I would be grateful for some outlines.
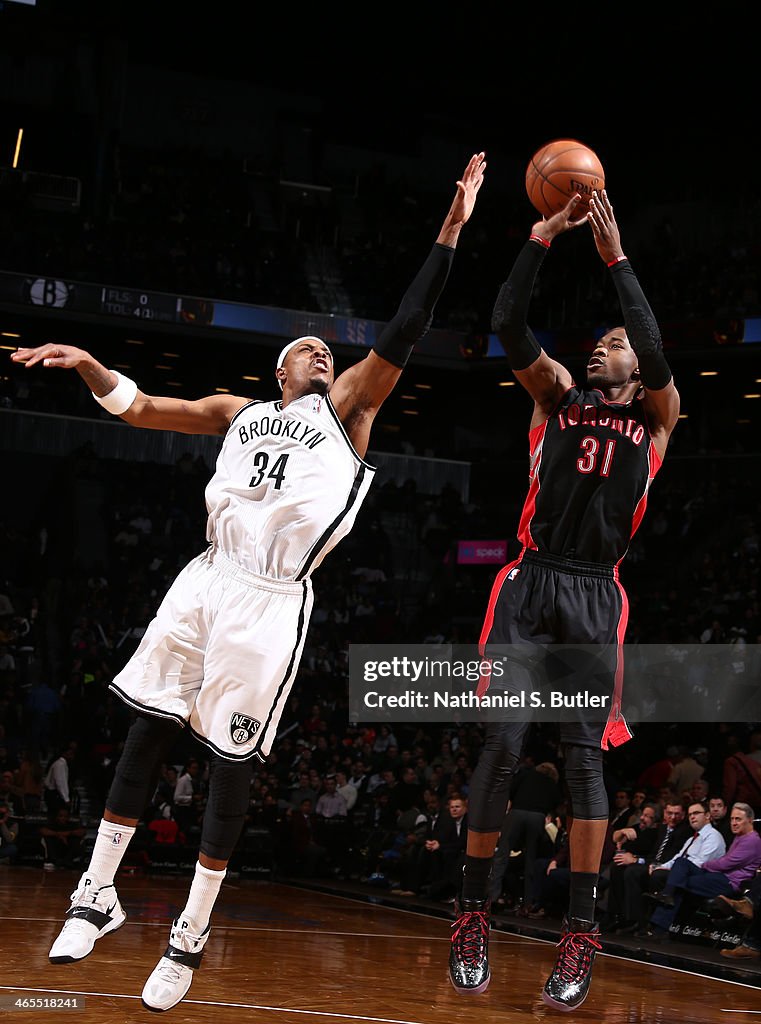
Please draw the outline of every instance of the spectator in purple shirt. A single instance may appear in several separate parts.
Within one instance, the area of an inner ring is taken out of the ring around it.
[[[700,867],[685,857],[678,857],[670,871],[667,882],[661,893],[648,896],[652,901],[659,904],[651,916],[651,924],[658,930],[668,930],[680,907],[683,891],[705,897],[716,897],[722,895],[737,896],[739,888],[743,883],[753,878],[761,863],[761,835],[753,829],[754,810],[749,804],[735,803],[731,810],[730,820],[732,832],[734,837],[727,852],[720,857],[705,861]]]

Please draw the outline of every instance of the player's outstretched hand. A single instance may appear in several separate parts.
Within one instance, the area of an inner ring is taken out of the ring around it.
[[[594,191],[590,204],[589,212],[586,217],[591,226],[596,246],[601,259],[608,264],[624,255],[622,249],[619,230],[615,219],[612,205],[605,190],[600,192]]]
[[[576,193],[561,210],[551,216],[535,223],[532,228],[532,234],[542,238],[549,243],[558,235],[566,231],[575,229],[585,224],[587,220],[586,216],[579,217],[578,208],[581,201],[581,195]]]
[[[457,193],[453,202],[451,213],[453,221],[463,224],[467,222],[474,208],[478,192],[483,182],[486,164],[484,151],[473,155],[467,165],[461,179],[456,182]]]
[[[11,354],[11,360],[15,362],[25,364],[27,369],[41,363],[45,367],[54,367],[68,369],[75,369],[83,363],[91,360],[91,356],[84,350],[71,346],[53,344],[49,343],[35,348],[20,348]]]

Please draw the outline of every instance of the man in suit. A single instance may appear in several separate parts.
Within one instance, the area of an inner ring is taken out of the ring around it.
[[[614,831],[611,837],[616,849],[607,871],[609,880],[606,931],[617,931],[637,923],[640,889],[638,885],[640,878],[647,878],[647,864],[665,851],[666,845],[671,841],[678,850],[689,829],[683,830],[682,837],[678,842],[672,836],[684,818],[684,811],[680,804],[668,804],[664,815],[665,821],[661,821],[660,805],[646,802],[641,809],[639,821],[636,827],[627,826]],[[632,898],[636,893],[636,902]]]
[[[666,804],[663,814],[664,821],[657,826],[652,848],[648,854],[637,853],[635,858],[619,856],[619,863],[622,876],[620,880],[618,917],[607,926],[617,934],[630,934],[636,932],[643,924],[641,905],[643,891],[656,891],[656,887],[665,883],[665,875],[656,871],[658,867],[677,853],[691,834],[684,808],[680,802]]]
[[[632,813],[631,795],[630,791],[624,788],[619,788],[615,793],[609,821],[609,826],[611,834],[619,829],[626,827],[631,819]]]
[[[729,846],[733,838],[733,834],[731,828],[729,809],[722,795],[715,794],[709,797],[708,804],[711,822],[714,828],[718,830],[722,835],[725,841],[726,846]]]
[[[426,849],[433,855],[431,859],[431,881],[425,888],[430,899],[451,901],[456,894],[462,873],[467,839],[467,802],[461,793],[452,793],[448,800],[446,813],[439,816],[431,838],[425,842]]]

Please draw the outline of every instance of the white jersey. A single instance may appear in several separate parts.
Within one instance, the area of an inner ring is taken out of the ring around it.
[[[281,401],[249,403],[233,417],[217,460],[216,471],[206,487],[207,541],[231,561],[260,576],[293,581],[306,579],[336,544],[349,532],[374,477],[375,468],[366,463],[354,449],[329,398],[309,393],[283,407]]]

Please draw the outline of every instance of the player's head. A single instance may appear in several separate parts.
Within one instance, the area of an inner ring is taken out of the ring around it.
[[[333,382],[334,377],[333,358],[329,348],[322,339],[315,336],[302,336],[285,345],[279,354],[276,365],[276,378],[281,391],[288,384],[289,390],[299,395],[310,393],[327,394]]]
[[[596,343],[591,357],[587,365],[587,380],[590,385],[597,388],[620,387],[628,383],[639,384],[639,373],[637,356],[629,342],[625,327],[616,327],[604,334]]]

